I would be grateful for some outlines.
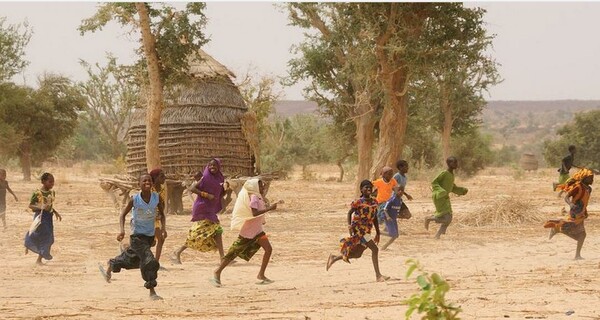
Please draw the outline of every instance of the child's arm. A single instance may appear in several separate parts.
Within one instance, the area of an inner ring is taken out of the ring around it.
[[[252,209],[252,213],[255,217],[265,213],[269,211],[274,210],[277,208],[277,203],[275,203],[262,210],[259,210],[255,208],[250,208]]]
[[[380,237],[379,223],[377,217],[377,216],[375,213],[373,221],[376,233],[376,235],[374,239],[374,241],[377,245],[379,243]]]
[[[54,209],[52,210],[58,221],[62,221],[62,216]]]
[[[347,215],[348,229],[351,236],[352,234],[351,223],[352,219],[352,215],[355,209],[353,208],[352,208],[348,211]]]
[[[117,237],[117,241],[122,241],[124,237],[125,233],[124,227],[125,223],[125,218],[128,213],[132,210],[133,206],[133,197],[130,197],[128,204],[126,206],[121,213],[119,217],[120,232]]]
[[[196,185],[190,188],[190,190],[191,192],[196,194],[201,197],[205,198],[209,200],[213,200],[215,198],[212,194],[199,190],[197,186],[199,185],[197,183]]]
[[[6,187],[7,191],[9,191],[13,196],[16,202],[18,202],[18,199],[14,192],[13,192],[9,186],[8,181],[6,183]]]
[[[166,224],[166,216],[164,213],[164,204],[161,202],[159,202],[158,207],[158,212],[160,215],[161,226],[162,226],[161,232],[163,236],[163,238],[166,238],[167,237]]]
[[[454,185],[452,191],[454,193],[460,196],[461,195],[466,195],[468,191],[468,189],[463,187],[461,187]]]

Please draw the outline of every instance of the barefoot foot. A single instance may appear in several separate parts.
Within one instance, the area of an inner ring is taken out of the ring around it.
[[[379,282],[384,282],[390,279],[390,277],[389,276],[379,275],[378,277],[377,275],[376,281]]]
[[[331,267],[335,261],[335,256],[332,254],[330,254],[328,258],[327,264],[326,267],[326,271],[328,271]]]

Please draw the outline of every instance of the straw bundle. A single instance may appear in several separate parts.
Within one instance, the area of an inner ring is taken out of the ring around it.
[[[483,208],[476,213],[464,216],[459,219],[459,223],[470,226],[512,226],[527,223],[537,223],[544,220],[543,214],[537,210],[529,201],[525,201],[512,197],[506,197],[495,201],[491,204]]]

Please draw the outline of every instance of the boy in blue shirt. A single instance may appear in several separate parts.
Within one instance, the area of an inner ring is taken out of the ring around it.
[[[160,231],[166,239],[165,219],[163,211],[163,202],[159,200],[159,194],[151,191],[152,187],[152,178],[148,173],[140,176],[139,184],[141,192],[131,197],[127,205],[122,212],[119,218],[120,226],[120,232],[117,236],[117,241],[122,241],[125,234],[124,227],[126,215],[131,211],[132,213],[131,225],[130,246],[118,256],[108,261],[106,271],[102,265],[99,265],[100,272],[105,280],[109,283],[113,272],[118,273],[122,269],[141,269],[142,278],[145,280],[144,286],[150,290],[150,297],[153,301],[163,299],[155,293],[157,275],[160,265],[150,250],[155,236],[155,221],[157,214],[160,218],[161,222],[161,227]]]

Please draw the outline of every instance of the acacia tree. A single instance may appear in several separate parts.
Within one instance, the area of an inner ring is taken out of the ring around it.
[[[422,85],[427,88],[420,97],[424,100],[430,100],[430,110],[439,110],[437,120],[437,128],[441,135],[443,159],[451,155],[451,135],[470,132],[472,127],[478,124],[477,119],[485,105],[484,93],[488,91],[490,87],[501,81],[497,69],[498,64],[489,54],[494,36],[488,34],[484,26],[483,16],[486,10],[479,8],[466,8],[460,3],[449,3],[439,7],[439,14],[430,16],[423,32],[423,40],[432,47],[427,53],[427,59],[428,63],[420,66]]]
[[[25,68],[30,63],[24,59],[25,53],[24,51],[31,37],[32,32],[27,23],[19,24],[6,24],[6,17],[0,17],[0,82],[4,82]]]
[[[359,8],[353,4],[341,3],[289,3],[287,7],[292,25],[307,29],[305,41],[295,47],[295,52],[301,55],[289,62],[290,84],[302,80],[309,80],[311,84],[305,91],[305,96],[309,99],[317,102],[322,113],[332,117],[341,130],[336,131],[348,137],[354,136],[358,157],[358,166],[357,181],[369,178],[372,162],[372,152],[375,140],[375,127],[379,102],[376,86],[376,65],[373,57],[365,47],[364,39],[357,36],[361,31],[360,22],[354,19]],[[348,126],[349,121],[354,126]],[[347,131],[354,130],[354,134]]]
[[[576,165],[590,168],[600,170],[600,110],[593,110],[591,111],[575,114],[574,119],[562,127],[557,132],[557,139],[550,141],[544,141],[544,150],[543,154],[547,163],[554,166],[560,166],[560,162],[567,152],[569,145],[577,145]]]
[[[248,108],[249,112],[253,113],[256,118],[256,131],[255,136],[247,138],[253,149],[255,161],[255,167],[259,173],[261,170],[261,152],[260,143],[265,141],[268,125],[267,121],[269,116],[273,113],[273,104],[280,99],[282,93],[275,88],[275,79],[271,76],[265,75],[259,76],[248,71],[242,79],[237,85],[244,100]]]
[[[122,138],[124,135],[133,110],[139,103],[140,88],[132,74],[130,68],[119,66],[115,57],[108,54],[106,65],[102,66],[96,62],[94,69],[89,63],[80,60],[80,64],[86,69],[89,79],[79,85],[86,100],[86,111],[89,116],[91,121],[97,125],[101,134],[111,147],[112,151],[112,156],[116,158],[122,153]]]
[[[137,51],[141,58],[136,64],[145,66],[147,74],[146,79],[149,93],[146,114],[146,160],[148,168],[155,168],[160,166],[159,142],[159,132],[160,118],[164,103],[164,89],[187,79],[189,60],[197,58],[197,50],[208,41],[202,30],[207,22],[203,12],[206,4],[197,2],[187,3],[184,10],[176,10],[173,6],[163,3],[152,3],[138,2],[136,3],[104,3],[100,5],[95,15],[90,18],[83,20],[79,29],[82,35],[89,31],[94,32],[102,29],[109,21],[114,20],[123,26],[131,28],[131,32],[136,32],[140,34],[140,47]]]
[[[35,90],[27,87],[12,85],[3,87],[8,98],[0,99],[0,105],[4,111],[4,122],[11,127],[21,137],[14,154],[19,157],[24,181],[30,181],[32,164],[40,164],[54,153],[61,143],[73,133],[77,124],[78,112],[83,110],[85,102],[77,87],[68,78],[50,74],[46,74],[39,79],[39,88]]]

